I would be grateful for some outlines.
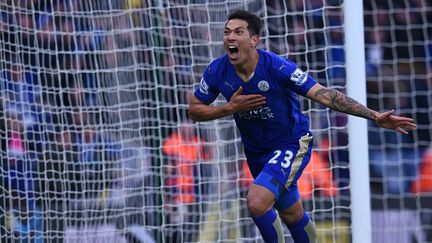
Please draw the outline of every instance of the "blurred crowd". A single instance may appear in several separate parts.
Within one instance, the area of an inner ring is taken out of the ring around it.
[[[42,232],[52,232],[52,238],[60,237],[67,224],[74,224],[73,220],[96,218],[93,209],[115,207],[127,208],[129,213],[108,212],[109,216],[128,225],[141,224],[168,225],[167,240],[198,240],[199,230],[190,225],[202,216],[196,215],[183,219],[185,212],[201,211],[192,207],[213,190],[208,178],[216,177],[214,168],[202,162],[226,158],[228,167],[236,171],[226,177],[238,183],[249,181],[249,177],[240,175],[244,161],[238,150],[217,148],[218,144],[213,144],[215,133],[186,122],[188,97],[205,66],[213,59],[223,54],[222,41],[223,24],[227,13],[226,6],[247,8],[261,15],[266,27],[262,36],[262,47],[291,59],[323,84],[345,92],[346,81],[343,26],[344,21],[342,1],[252,1],[242,4],[217,1],[212,5],[199,1],[163,1],[156,6],[150,1],[139,0],[87,1],[43,0],[25,1],[7,0],[0,3],[0,126],[1,152],[0,235],[26,234],[41,243],[43,239]],[[394,109],[401,115],[413,117],[419,129],[407,136],[377,128],[373,123],[369,123],[369,154],[372,194],[432,193],[431,127],[432,113],[432,3],[424,0],[364,0],[365,43],[368,107],[382,111]],[[306,199],[349,194],[347,116],[331,111],[302,99],[304,109],[309,111],[317,143],[312,167],[321,172],[307,171],[302,186]],[[219,137],[239,144],[235,131],[224,127]],[[191,235],[176,235],[177,227],[187,227]],[[156,213],[141,212],[146,207],[158,208]],[[81,212],[74,215],[61,215],[66,208],[71,212]],[[172,215],[161,221],[162,212]]]
[[[112,123],[120,118],[119,109],[106,106],[118,101],[119,91],[110,89],[115,83],[116,74],[112,73],[111,68],[122,68],[116,62],[128,54],[119,54],[111,50],[122,46],[115,46],[115,40],[126,45],[129,41],[118,41],[129,37],[121,33],[114,35],[106,34],[115,29],[112,16],[100,15],[100,17],[80,15],[91,7],[92,2],[66,1],[7,1],[0,3],[1,83],[0,115],[1,151],[1,235],[2,242],[13,237],[30,237],[37,242],[42,242],[42,232],[49,232],[51,237],[62,237],[65,226],[83,218],[92,218],[90,210],[104,204],[117,191],[121,191],[127,183],[129,188],[140,187],[139,182],[134,182],[133,174],[142,173],[138,180],[143,181],[146,167],[142,165],[146,163],[142,146],[124,143],[120,137],[119,124]],[[125,29],[125,17],[114,20],[118,30]],[[122,197],[108,201],[113,204],[125,204],[130,203]],[[71,215],[58,216],[63,212],[72,212]],[[146,201],[138,199],[137,204]]]

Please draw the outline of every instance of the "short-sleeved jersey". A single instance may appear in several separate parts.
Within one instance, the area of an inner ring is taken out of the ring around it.
[[[233,115],[236,123],[240,132],[245,149],[257,152],[265,151],[276,146],[296,142],[309,131],[309,123],[308,118],[304,115],[300,109],[300,103],[296,94],[305,95],[310,88],[317,82],[297,67],[294,63],[287,59],[270,52],[258,48],[259,60],[252,78],[246,82],[241,79],[236,72],[233,65],[230,63],[227,54],[215,60],[207,67],[199,84],[194,93],[195,96],[202,102],[206,104],[210,104],[221,94],[229,101],[234,92],[241,86],[243,86],[243,90],[242,94],[260,94],[266,97],[266,103],[264,107],[246,112],[240,112]]]

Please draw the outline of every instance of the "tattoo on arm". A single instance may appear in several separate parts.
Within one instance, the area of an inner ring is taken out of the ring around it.
[[[325,88],[321,88],[315,92],[314,96],[325,102],[324,104],[330,108],[334,110],[361,117],[372,120],[374,120],[374,112],[368,108],[364,106],[355,100],[338,91],[334,89]]]

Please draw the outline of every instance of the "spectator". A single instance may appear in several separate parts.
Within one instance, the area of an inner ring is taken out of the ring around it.
[[[38,118],[36,114],[40,113],[39,112],[38,108],[38,103],[40,100],[39,93],[40,95],[40,90],[38,85],[38,81],[35,74],[34,74],[28,70],[24,70],[23,64],[18,62],[14,62],[2,72],[1,76],[5,79],[4,86],[4,93],[5,99],[9,103],[4,105],[14,106],[13,110],[14,109],[18,109],[17,111],[22,114],[22,121],[25,129],[30,129],[34,127],[37,123]]]
[[[328,38],[328,43],[324,43],[329,47],[327,53],[328,67],[327,74],[329,79],[335,84],[344,85],[346,76],[344,67],[345,63],[344,39],[342,26],[341,13],[336,11],[336,12],[331,14],[329,18],[329,28],[331,27]]]
[[[0,161],[1,165],[3,165],[7,163],[6,151],[7,145],[6,132],[6,128],[3,109],[3,100],[4,99],[0,98]],[[5,199],[4,192],[3,190],[1,194],[0,192],[0,235],[5,236],[7,231],[6,226],[6,211],[4,205]],[[0,173],[0,187],[3,188],[4,186],[3,173]]]
[[[321,141],[319,149],[313,150],[309,164],[305,169],[302,176],[298,182],[299,190],[302,196],[305,200],[309,200],[313,199],[313,196],[316,192],[323,196],[330,197],[337,196],[338,190],[336,183],[334,183],[332,170],[330,166],[329,159],[329,141],[325,139]]]
[[[83,196],[87,199],[95,199],[98,201],[106,199],[103,194],[105,190],[112,187],[113,179],[117,178],[119,171],[117,170],[113,170],[120,158],[121,145],[111,139],[105,134],[99,131],[95,124],[90,124],[85,126],[77,140],[79,149],[79,158],[81,170],[83,170],[83,175],[86,182],[83,186],[85,187],[84,191],[86,192]]]
[[[80,166],[77,162],[79,157],[78,148],[74,140],[74,133],[69,129],[64,127],[63,125],[57,124],[54,131],[49,132],[50,141],[46,143],[43,152],[43,160],[39,161],[40,183],[41,187],[39,200],[43,203],[44,216],[43,221],[44,229],[43,227],[45,239],[57,239],[63,242],[65,227],[64,212],[68,209],[67,205],[71,202],[75,202],[82,199],[81,195],[84,187],[84,179],[80,170]]]
[[[241,187],[247,190],[254,180],[249,168],[248,164],[246,160],[244,160],[241,165],[240,183]]]
[[[432,193],[432,144],[431,144],[428,150],[425,151],[422,158],[419,174],[416,179],[412,184],[411,188],[411,192],[416,193]]]
[[[24,125],[21,114],[14,105],[6,110],[5,118],[6,122],[6,137],[5,160],[2,164],[2,184],[4,187],[5,207],[11,214],[12,226],[11,231],[14,232],[24,239],[34,238],[36,242],[42,242],[42,228],[40,211],[36,205],[35,197],[34,168],[36,165],[36,158],[32,157],[32,153],[28,151],[24,135]]]
[[[366,48],[366,71],[368,77],[378,75],[380,68],[384,61],[384,43],[387,37],[387,32],[375,28],[374,30],[366,32],[366,41],[369,43]]]
[[[207,159],[208,155],[204,151],[203,141],[197,136],[193,130],[191,123],[181,123],[179,127],[178,131],[170,134],[163,144],[163,151],[172,161],[174,167],[170,174],[174,173],[174,181],[171,183],[180,186],[176,189],[180,190],[175,195],[174,202],[179,203],[191,203],[195,202],[195,195],[193,187],[194,181],[194,164],[200,160]],[[182,175],[179,177],[176,175]],[[169,170],[173,168],[168,168]]]
[[[373,125],[370,125],[369,134],[369,158],[371,170],[372,182],[378,182],[378,184],[372,188],[374,193],[402,194],[409,192],[411,183],[416,174],[418,163],[418,159],[414,150],[408,147],[406,148],[398,148],[397,144],[402,141],[402,137],[396,134],[387,131],[377,132],[377,127]]]
[[[163,142],[163,152],[166,157],[164,169],[165,183],[167,190],[165,200],[165,208],[168,213],[166,216],[168,223],[174,225],[174,231],[171,236],[174,242],[187,241],[195,241],[198,228],[197,221],[198,223],[199,212],[197,204],[197,196],[195,192],[197,186],[195,181],[196,165],[198,162],[209,158],[210,156],[205,150],[204,142],[200,137],[196,135],[192,123],[186,122],[181,122],[177,131],[169,135],[167,139]],[[178,230],[182,230],[183,234],[179,233]]]
[[[45,163],[41,163],[41,171],[44,176],[43,177],[46,181],[41,184],[45,186],[42,190],[44,200],[48,200],[53,204],[57,203],[62,204],[69,199],[76,198],[76,196],[82,189],[80,181],[82,180],[77,161],[79,162],[78,147],[74,140],[74,133],[69,129],[61,128],[59,124],[53,135],[53,141],[47,144],[44,153]],[[64,191],[64,187],[69,190]]]
[[[212,242],[221,241],[221,239],[234,242],[239,234],[246,238],[256,238],[256,231],[250,229],[254,229],[254,225],[253,221],[249,220],[249,210],[240,202],[246,199],[247,192],[254,179],[249,168],[247,160],[240,160],[233,163],[228,163],[225,165],[228,176],[225,183],[221,183],[218,185],[220,192],[229,199],[221,202],[218,194],[216,200],[211,201],[206,212],[206,216],[201,225],[200,233],[198,242]],[[227,228],[222,237],[218,228],[221,226],[217,223],[221,221],[226,222],[227,223],[223,226]],[[240,190],[234,190],[234,188],[238,188]]]

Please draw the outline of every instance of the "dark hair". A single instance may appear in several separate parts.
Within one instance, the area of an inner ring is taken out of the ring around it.
[[[227,18],[227,22],[233,19],[240,19],[246,21],[248,24],[248,31],[249,31],[251,35],[259,35],[262,27],[261,20],[258,16],[245,10],[235,10],[229,14]]]

